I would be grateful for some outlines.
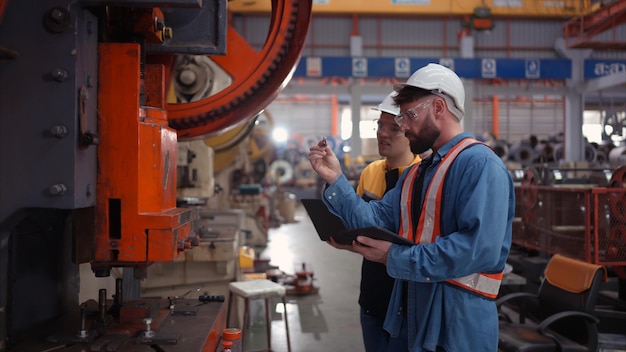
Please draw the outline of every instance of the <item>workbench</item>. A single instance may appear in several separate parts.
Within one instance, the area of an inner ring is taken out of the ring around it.
[[[59,320],[41,329],[41,337],[33,336],[11,349],[12,352],[82,352],[86,351],[97,352],[113,351],[126,352],[153,352],[157,351],[184,352],[216,351],[220,343],[221,333],[226,327],[226,307],[223,301],[201,302],[198,298],[194,298],[171,301],[167,299],[142,299],[127,302],[114,314],[114,307],[108,310],[103,319],[98,303],[94,301],[88,301],[82,310],[78,309]]]

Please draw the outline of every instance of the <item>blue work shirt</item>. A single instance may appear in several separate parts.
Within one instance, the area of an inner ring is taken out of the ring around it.
[[[469,147],[459,154],[447,172],[443,192],[441,233],[432,244],[411,246],[391,245],[387,259],[387,273],[396,280],[384,327],[393,337],[398,336],[402,321],[406,319],[410,351],[435,351],[438,346],[450,352],[465,351],[497,351],[498,335],[498,314],[494,301],[445,282],[445,280],[462,277],[475,273],[497,273],[502,271],[510,250],[515,205],[513,180],[500,158],[487,147],[480,143]],[[331,211],[342,218],[349,228],[380,226],[396,232],[399,227],[401,186],[406,175],[406,169],[396,187],[388,192],[382,200],[367,203],[360,198],[343,175],[334,183],[325,189],[323,199]],[[424,186],[426,188],[443,156],[462,139],[473,136],[467,132],[458,135],[432,155],[432,165],[426,170]],[[408,281],[407,297],[404,301],[403,281]],[[407,312],[402,312],[403,302],[407,303]]]

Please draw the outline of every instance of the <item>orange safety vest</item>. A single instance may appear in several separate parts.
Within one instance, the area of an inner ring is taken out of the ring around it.
[[[435,173],[427,189],[416,233],[413,232],[412,214],[413,206],[411,199],[413,192],[413,188],[419,172],[417,166],[410,168],[402,185],[400,231],[399,235],[419,244],[431,244],[441,232],[440,226],[441,222],[440,214],[444,181],[447,171],[459,153],[469,146],[480,142],[472,138],[466,138],[456,145],[444,156]],[[475,273],[464,277],[446,280],[446,282],[473,292],[488,298],[496,299],[504,272],[495,274]]]

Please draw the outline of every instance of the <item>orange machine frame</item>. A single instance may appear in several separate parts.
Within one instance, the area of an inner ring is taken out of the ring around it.
[[[99,270],[115,266],[145,266],[151,262],[172,260],[192,244],[191,209],[176,208],[176,180],[177,136],[176,131],[168,127],[167,113],[164,108],[165,68],[161,65],[146,65],[144,81],[141,69],[141,48],[139,44],[129,43],[101,43],[99,47],[99,131],[101,138],[98,153],[98,173],[95,259],[92,263],[92,269],[98,274]],[[153,106],[142,106],[140,101],[142,92],[146,94],[146,101]]]

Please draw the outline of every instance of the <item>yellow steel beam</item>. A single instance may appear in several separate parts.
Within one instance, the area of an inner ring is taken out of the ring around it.
[[[488,7],[493,16],[501,17],[505,16],[526,17],[568,17],[580,15],[590,11],[590,0],[313,0],[313,13],[328,14],[399,15],[411,15],[440,16],[451,15],[455,16],[472,15],[476,7]],[[271,0],[232,0],[228,2],[229,10],[234,13],[262,13],[271,11]]]

